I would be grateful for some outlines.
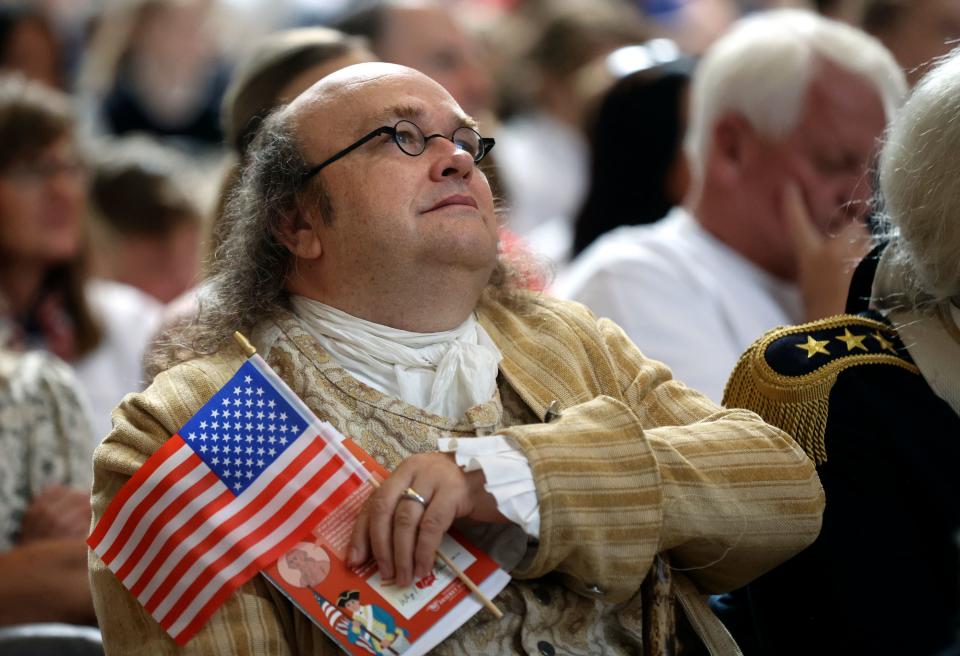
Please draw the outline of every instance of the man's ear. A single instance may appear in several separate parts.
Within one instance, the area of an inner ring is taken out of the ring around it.
[[[279,241],[296,257],[302,259],[318,259],[323,252],[322,241],[317,226],[322,220],[312,213],[300,211],[294,211],[283,218],[276,229],[275,234]]]
[[[710,173],[713,178],[719,177],[730,183],[736,183],[742,178],[753,157],[757,138],[757,134],[746,118],[739,114],[732,113],[720,116],[714,124],[712,131]]]

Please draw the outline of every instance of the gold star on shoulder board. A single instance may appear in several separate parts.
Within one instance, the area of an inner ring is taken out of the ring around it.
[[[855,348],[865,351],[870,351],[863,343],[863,342],[868,335],[865,334],[861,335],[856,335],[851,333],[848,328],[844,328],[844,335],[835,337],[836,339],[845,343],[847,347],[847,352],[851,351]]]
[[[825,348],[828,343],[828,340],[817,340],[812,336],[808,335],[807,342],[806,344],[797,344],[796,347],[807,352],[808,359],[813,357],[817,353],[828,355],[830,355],[829,351]]]
[[[877,341],[881,348],[890,352],[896,354],[896,351],[893,345],[893,343],[884,338],[879,331],[875,331],[872,337]]]

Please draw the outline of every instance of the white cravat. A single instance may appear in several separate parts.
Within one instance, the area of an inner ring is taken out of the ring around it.
[[[309,332],[334,359],[353,376],[384,393],[401,399],[426,411],[457,420],[471,407],[491,400],[496,390],[496,380],[501,354],[491,339],[472,315],[460,326],[447,332],[417,333],[392,328],[361,319],[314,300],[294,295],[291,299],[294,312]]]
[[[306,297],[292,295],[291,302],[295,313],[310,333],[337,363],[358,379],[384,393],[431,412],[459,420],[467,409],[493,397],[501,354],[493,341],[472,315],[463,325],[450,331],[435,333],[416,333],[394,329],[358,318]],[[483,469],[487,481],[485,487],[496,499],[498,510],[534,538],[538,538],[540,525],[539,505],[531,468],[525,456],[498,435],[463,440],[439,439],[437,447],[442,451],[454,452],[457,463],[468,471]],[[495,555],[502,566],[512,570],[525,550],[526,538],[508,533],[492,535],[490,543],[481,545]]]

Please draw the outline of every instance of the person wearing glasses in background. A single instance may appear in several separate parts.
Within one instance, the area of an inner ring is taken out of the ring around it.
[[[231,227],[215,262],[197,322],[184,328],[158,356],[161,373],[147,392],[129,397],[115,413],[116,428],[95,453],[93,511],[98,519],[124,482],[244,359],[230,336],[239,329],[317,415],[353,438],[393,473],[374,494],[353,530],[349,559],[353,566],[375,557],[381,575],[404,588],[429,571],[441,536],[456,518],[516,579],[496,599],[506,614],[500,621],[483,611],[439,645],[434,653],[668,653],[677,643],[675,599],[680,598],[704,642],[724,654],[736,648],[697,593],[739,586],[803,548],[817,535],[823,498],[812,465],[790,438],[749,413],[724,410],[669,377],[667,368],[643,357],[616,326],[579,306],[521,289],[497,256],[497,216],[487,179],[477,165],[494,145],[440,85],[412,68],[367,62],[333,72],[263,122],[227,211]],[[187,646],[189,653],[321,654],[334,648],[321,631],[259,577],[238,589]],[[176,653],[178,648],[97,557],[91,556],[91,581],[108,652]]]
[[[84,225],[87,208],[87,170],[74,136],[75,121],[68,96],[18,75],[0,76],[0,336],[0,343],[14,350],[43,349],[70,363],[80,382],[80,394],[89,411],[93,438],[100,439],[110,430],[110,412],[124,394],[143,389],[142,362],[144,350],[159,321],[160,304],[132,286],[91,277],[87,268]],[[87,451],[88,457],[96,444],[90,441]]]

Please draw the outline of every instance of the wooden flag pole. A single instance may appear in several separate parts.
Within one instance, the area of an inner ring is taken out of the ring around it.
[[[243,334],[236,330],[233,335],[235,340],[244,351],[249,358],[256,354],[256,349]]]

